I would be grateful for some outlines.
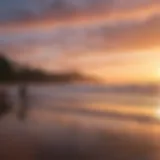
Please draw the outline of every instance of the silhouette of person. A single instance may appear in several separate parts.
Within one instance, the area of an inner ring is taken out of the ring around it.
[[[23,86],[20,86],[19,91],[20,105],[19,112],[18,113],[18,117],[20,120],[24,120],[25,119],[27,115],[28,105],[28,98],[27,87],[25,85],[21,85]]]
[[[11,106],[9,102],[9,98],[7,93],[5,89],[3,88],[1,88],[0,93],[0,116],[9,112],[11,108]]]
[[[20,96],[22,100],[25,100],[27,96],[27,92],[26,87],[24,84],[22,87],[21,85],[19,92],[20,92]]]

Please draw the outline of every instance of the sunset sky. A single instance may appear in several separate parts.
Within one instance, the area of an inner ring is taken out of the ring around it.
[[[38,68],[44,69],[50,72],[58,72],[62,71],[75,70],[98,77],[109,83],[134,83],[155,82],[160,81],[160,0],[0,0],[0,51],[13,60],[23,64]]]

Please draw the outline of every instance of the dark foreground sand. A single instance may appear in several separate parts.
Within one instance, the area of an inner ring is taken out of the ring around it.
[[[62,117],[53,119],[53,121],[46,117],[44,121],[39,122],[37,118],[23,122],[16,119],[14,115],[10,114],[3,118],[0,122],[0,160],[159,160],[160,138],[158,138],[159,130],[158,126],[151,127],[143,125],[142,126],[138,125],[134,127],[127,128],[125,127],[121,129],[114,129],[112,130],[106,126],[105,128],[97,127],[95,130],[94,123],[87,125],[71,120],[66,121],[67,118]],[[50,123],[50,128],[45,124]],[[67,123],[70,121],[73,123]]]

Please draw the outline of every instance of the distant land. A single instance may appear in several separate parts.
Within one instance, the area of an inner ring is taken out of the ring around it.
[[[35,69],[18,64],[14,62],[3,56],[0,56],[0,84],[9,83],[13,84],[18,83],[43,83],[70,84],[76,84],[74,83],[83,84],[92,84],[98,86],[98,88],[102,91],[113,93],[121,93],[150,94],[158,94],[160,89],[159,85],[156,83],[136,84],[122,84],[124,85],[116,84],[110,84],[104,83],[104,81],[98,78],[90,76],[85,75],[81,73],[75,71],[75,72],[55,73],[48,73],[44,71],[39,69]]]
[[[100,80],[97,79],[90,76],[87,76],[77,72],[72,72],[54,73],[48,73],[42,70],[38,69],[34,69],[29,67],[23,66],[13,62],[5,57],[1,55],[0,58],[0,82],[3,83],[10,83],[29,82],[37,82],[58,83],[100,83]]]

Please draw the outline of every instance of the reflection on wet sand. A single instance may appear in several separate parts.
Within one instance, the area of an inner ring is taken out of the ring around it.
[[[17,113],[17,117],[19,120],[23,120],[26,119],[29,107],[29,103],[27,87],[23,85],[18,88],[17,87],[18,93],[18,102],[18,106],[15,106],[17,108],[18,107],[18,109],[16,113]],[[12,98],[10,94],[9,95],[9,90],[7,91],[6,87],[1,87],[0,90],[0,117],[2,117],[4,115],[9,114],[12,109],[15,110],[14,105],[13,101],[11,101]]]
[[[42,111],[34,110],[31,114],[27,120],[27,123],[20,123],[14,116],[7,119],[0,123],[0,145],[0,156],[4,156],[3,160],[9,160],[13,159],[20,160],[22,159],[27,160],[51,160],[55,159],[60,160],[91,160],[107,160],[105,159],[114,160],[155,160],[159,160],[156,154],[157,154],[160,148],[159,141],[160,143],[159,133],[160,135],[160,129],[158,125],[154,125],[140,124],[133,122],[128,123],[124,121],[120,121],[109,119],[99,119],[89,118],[86,116],[66,115],[60,114],[55,114],[48,111]]]
[[[28,89],[22,87],[20,90],[16,88],[18,97],[18,103],[20,106],[18,112],[18,120],[17,117],[17,112],[14,112],[5,116],[0,122],[0,159],[5,160],[54,160],[52,159],[61,160],[135,160],[159,160],[160,156],[159,152],[160,148],[160,128],[159,123],[153,123],[156,121],[148,122],[152,120],[143,117],[143,121],[136,116],[128,115],[126,111],[124,116],[121,113],[107,114],[108,108],[102,115],[102,110],[94,112],[93,107],[89,108],[92,104],[85,100],[81,102],[80,98],[78,102],[73,98],[75,94],[70,95],[71,99],[62,107],[58,109],[59,99],[64,100],[61,96],[56,102],[56,98],[52,99],[54,94],[58,97],[58,92],[54,90],[48,96],[43,95],[41,97],[30,88],[29,92],[28,94]],[[104,106],[112,108],[114,110],[122,108],[133,107],[134,110],[134,106],[118,106],[118,104],[113,107],[109,103],[109,107],[105,102]],[[32,98],[33,102],[29,103],[28,96]],[[43,103],[45,98],[48,103]],[[84,106],[88,106],[87,107],[84,113]],[[28,115],[28,109],[30,109],[29,116]],[[38,93],[44,93],[44,90]],[[24,120],[25,118],[25,123],[21,122]],[[145,115],[141,114],[139,117]],[[64,96],[67,97],[68,93]],[[46,90],[50,90],[47,87]],[[49,106],[45,105],[49,103]],[[82,112],[80,109],[82,106]],[[74,102],[74,107],[72,106]],[[97,112],[99,113],[97,117]],[[138,105],[136,109],[138,109]]]
[[[27,116],[28,106],[29,108],[28,104],[29,106],[28,102],[29,103],[28,97],[28,93],[27,88],[25,85],[23,85],[19,87],[19,103],[20,101],[18,113],[17,115],[20,120],[24,120]]]

